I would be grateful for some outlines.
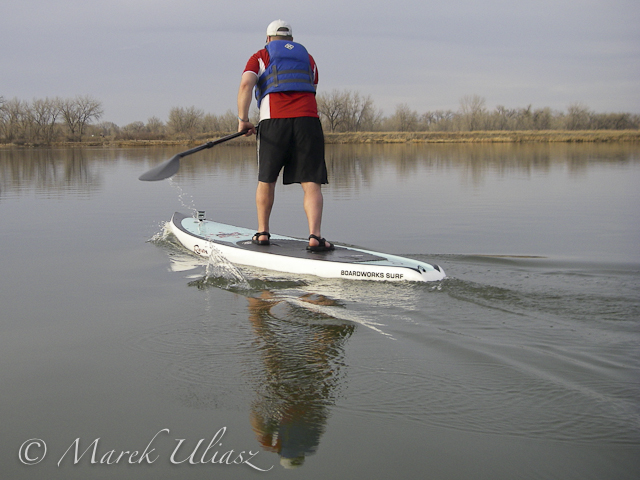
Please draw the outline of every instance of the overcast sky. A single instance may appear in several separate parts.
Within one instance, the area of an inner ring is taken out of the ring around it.
[[[121,125],[155,116],[166,122],[170,108],[195,106],[209,113],[221,114],[235,106],[238,83],[248,57],[264,45],[266,26],[274,19],[283,18],[292,24],[295,40],[305,45],[318,63],[320,76],[319,92],[345,89],[372,96],[375,105],[391,115],[398,104],[405,103],[419,113],[440,109],[457,110],[463,95],[481,95],[488,106],[550,108],[565,111],[568,105],[578,102],[598,112],[640,112],[640,0],[450,0],[446,2],[427,0],[351,1],[339,0],[231,1],[195,0],[0,0],[0,96],[24,100],[60,96],[89,95],[103,102],[105,120]]]

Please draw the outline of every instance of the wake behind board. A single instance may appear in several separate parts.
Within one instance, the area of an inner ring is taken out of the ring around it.
[[[236,264],[295,274],[313,275],[321,277],[385,281],[437,281],[445,278],[445,272],[439,267],[412,259],[350,247],[336,245],[335,250],[327,252],[311,252],[306,250],[307,240],[272,234],[269,246],[256,245],[250,240],[256,231],[248,229],[196,218],[175,212],[169,225],[171,231],[182,245],[191,251],[204,257],[209,257],[215,247],[228,261]]]

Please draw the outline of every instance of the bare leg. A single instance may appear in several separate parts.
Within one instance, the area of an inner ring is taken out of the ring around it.
[[[270,217],[275,197],[275,189],[276,183],[270,183],[258,182],[256,193],[256,200],[258,223],[258,232],[270,232],[269,223]],[[267,240],[267,236],[260,236],[257,240]]]
[[[304,208],[308,221],[310,234],[316,235],[321,238],[321,227],[323,207],[323,195],[321,189],[321,185],[313,182],[305,182],[301,184],[304,192]],[[314,239],[310,239],[309,244],[311,246],[318,246],[319,242]],[[327,247],[331,245],[329,242],[326,242]]]

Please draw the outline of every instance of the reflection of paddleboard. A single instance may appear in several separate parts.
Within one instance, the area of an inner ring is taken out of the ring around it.
[[[441,280],[446,276],[440,267],[410,259],[351,247],[337,246],[333,251],[317,253],[306,251],[307,240],[272,234],[269,246],[253,245],[251,239],[255,232],[249,229],[219,223],[202,218],[198,219],[176,212],[170,223],[170,229],[180,243],[193,252],[205,257],[210,257],[213,247],[232,263],[283,272],[333,278],[357,279],[387,281],[434,281]]]

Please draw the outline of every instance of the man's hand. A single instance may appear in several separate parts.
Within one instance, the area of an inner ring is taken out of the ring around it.
[[[238,127],[238,132],[245,131],[243,130],[248,130],[245,136],[250,136],[256,134],[256,129],[254,125],[249,121],[245,121],[239,120]]]

